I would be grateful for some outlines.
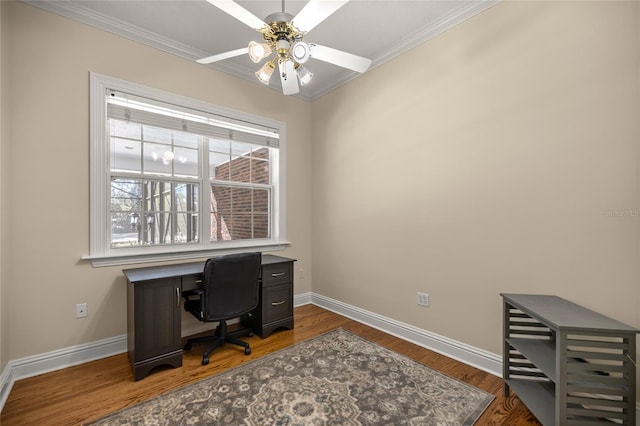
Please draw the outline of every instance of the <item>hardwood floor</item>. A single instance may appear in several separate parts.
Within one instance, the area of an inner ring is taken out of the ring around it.
[[[134,382],[126,353],[30,378],[20,380],[15,383],[1,414],[0,421],[1,426],[20,425],[76,425],[91,421],[117,410],[137,403],[283,348],[295,343],[340,327],[404,355],[441,372],[493,393],[496,397],[478,421],[476,425],[539,425],[536,419],[515,396],[503,398],[502,380],[497,377],[316,306],[307,305],[295,308],[295,329],[278,331],[263,340],[256,336],[247,340],[251,343],[252,355],[244,356],[241,349],[226,345],[212,353],[209,366],[201,366],[201,346],[195,346],[193,350],[183,353],[183,367],[174,369],[157,369],[142,380]]]

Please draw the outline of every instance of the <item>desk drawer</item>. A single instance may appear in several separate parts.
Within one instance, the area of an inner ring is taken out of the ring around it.
[[[291,262],[286,263],[279,263],[262,266],[262,279],[263,287],[267,287],[273,285],[287,283],[291,283]]]
[[[182,292],[199,288],[203,280],[203,276],[202,272],[197,274],[187,275],[182,276]]]
[[[293,315],[292,308],[292,287],[288,284],[281,284],[263,289],[263,321],[265,324],[284,319]]]

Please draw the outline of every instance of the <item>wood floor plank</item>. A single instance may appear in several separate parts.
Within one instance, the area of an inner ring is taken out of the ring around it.
[[[78,425],[94,420],[117,410],[127,407],[284,348],[307,339],[341,327],[450,376],[469,383],[495,395],[495,399],[479,419],[476,425],[540,425],[536,419],[514,395],[504,399],[501,378],[446,357],[314,305],[304,305],[295,309],[295,329],[278,331],[265,339],[254,336],[247,339],[251,343],[252,355],[243,356],[243,349],[227,345],[217,349],[210,358],[210,365],[201,366],[202,346],[195,345],[191,351],[184,352],[182,368],[158,368],[142,380],[135,382],[125,353],[118,355],[30,378],[17,381],[11,391],[0,417],[0,425],[5,426],[38,424],[43,425]]]

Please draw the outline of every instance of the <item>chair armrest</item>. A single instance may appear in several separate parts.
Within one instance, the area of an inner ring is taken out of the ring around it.
[[[182,296],[185,301],[184,307],[186,311],[188,311],[197,316],[197,314],[202,318],[204,318],[205,307],[206,303],[206,295],[204,290],[200,289],[193,289],[182,292]],[[199,296],[195,299],[191,299],[190,296]],[[195,312],[196,305],[199,301],[199,306]]]
[[[200,289],[193,289],[185,291],[182,292],[182,296],[186,298],[190,296],[200,296],[204,294],[204,290]]]

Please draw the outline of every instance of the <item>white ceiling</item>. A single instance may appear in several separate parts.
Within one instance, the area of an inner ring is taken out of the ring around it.
[[[250,40],[261,41],[260,34],[203,0],[108,0],[79,0],[67,1],[21,0],[27,3],[191,60],[245,47]],[[492,6],[497,0],[352,0],[308,33],[303,40],[313,42],[372,59],[371,69],[409,49],[437,35]],[[361,74],[331,64],[312,59],[305,65],[314,75],[313,79],[297,96],[311,101]],[[253,64],[246,54],[220,62],[205,65],[261,85],[253,74],[262,64]],[[236,2],[261,19],[272,13],[282,11],[282,0],[237,1]],[[285,12],[294,15],[302,9],[307,1],[285,0]],[[270,88],[280,91],[280,78],[271,78]]]

